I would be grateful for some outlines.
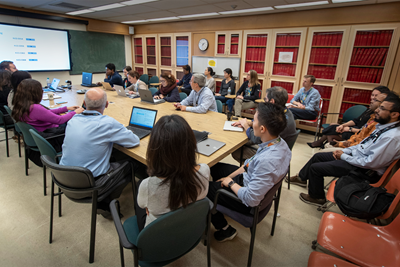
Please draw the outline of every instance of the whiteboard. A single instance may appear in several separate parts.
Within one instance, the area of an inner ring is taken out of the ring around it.
[[[223,78],[224,72],[223,74],[224,69],[229,68],[232,70],[232,74],[236,80],[240,74],[240,58],[229,58],[217,57],[211,58],[213,57],[207,57],[193,56],[192,59],[192,67],[193,73],[204,73],[204,71],[208,66],[208,60],[212,59],[216,62],[216,67],[212,67],[214,72],[217,73],[214,75],[222,77]]]

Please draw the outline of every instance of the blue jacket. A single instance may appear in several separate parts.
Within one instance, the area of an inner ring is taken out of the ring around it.
[[[191,89],[190,81],[192,77],[192,73],[190,73],[183,76],[183,78],[176,84],[179,86],[183,85],[183,88],[186,89]]]
[[[165,101],[170,102],[178,102],[182,101],[180,99],[179,91],[177,87],[174,88],[174,89],[170,91],[167,95],[164,95],[164,97]],[[159,96],[161,93],[159,89],[153,96]]]
[[[104,82],[108,82],[112,87],[115,83],[117,85],[124,86],[124,85],[121,75],[119,73],[115,72],[112,76],[108,76],[108,77],[104,79]]]

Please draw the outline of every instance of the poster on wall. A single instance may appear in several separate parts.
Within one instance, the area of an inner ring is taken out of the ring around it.
[[[283,63],[292,63],[293,61],[293,52],[279,52],[279,57],[278,62]]]
[[[213,58],[209,58],[207,61],[208,63],[208,67],[212,67],[213,68],[217,67],[217,60]]]

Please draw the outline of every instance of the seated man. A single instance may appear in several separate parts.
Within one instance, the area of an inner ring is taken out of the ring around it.
[[[279,135],[286,128],[286,120],[283,108],[277,105],[270,103],[260,103],[256,112],[253,125],[254,135],[260,138],[262,142],[254,157],[245,161],[244,165],[241,167],[223,163],[219,163],[211,168],[211,172],[214,182],[209,182],[209,190],[207,197],[212,201],[214,200],[217,190],[222,188],[236,194],[242,202],[242,204],[223,195],[219,195],[218,200],[218,204],[245,214],[249,213],[253,207],[257,206],[271,188],[287,174],[291,156],[291,152],[286,143]],[[217,231],[214,234],[215,239],[220,242],[233,239],[237,233],[236,229],[230,226],[224,217],[222,213],[218,212],[211,216],[211,221]]]
[[[400,100],[398,96],[393,93],[389,93],[389,95],[375,112],[376,129],[370,136],[366,138],[358,145],[333,152],[320,153],[316,153],[301,170],[298,176],[294,176],[290,178],[291,183],[305,187],[309,179],[308,194],[300,193],[300,199],[305,203],[319,206],[326,203],[324,187],[324,176],[332,176],[339,177],[344,176],[355,170],[368,176],[371,183],[377,182],[386,169],[392,162],[400,157],[400,124],[399,120],[400,116]]]
[[[316,80],[313,75],[305,75],[303,81],[303,86],[291,101],[291,105],[289,107],[293,114],[295,120],[299,119],[310,120],[314,120],[318,116],[320,99],[321,97],[318,90],[312,87]]]
[[[335,145],[337,141],[348,140],[351,136],[359,131],[371,117],[371,114],[374,114],[375,109],[377,108],[390,91],[386,86],[378,86],[372,90],[371,95],[370,107],[359,116],[343,124],[339,125],[337,123],[333,123],[328,127],[324,129],[322,133],[323,135],[320,139],[311,143],[306,143],[312,148],[319,147],[324,148],[325,143],[328,142],[332,145]],[[382,94],[381,98],[383,97],[379,103],[375,102],[376,99],[379,94]]]
[[[285,107],[285,105],[288,99],[288,95],[287,91],[283,88],[278,86],[266,89],[266,95],[263,101],[272,103],[282,107],[285,111],[285,115],[287,122],[286,128],[279,135],[284,139],[286,143],[291,143],[296,136],[296,125],[294,120],[293,115],[290,110]],[[253,122],[249,120],[245,119],[241,119],[240,121],[233,123],[233,126],[241,127],[244,128],[249,139],[248,143],[243,146],[243,159],[247,159],[252,157],[256,152],[258,148],[258,145],[262,143],[260,137],[255,137],[253,127],[252,129]],[[233,158],[240,163],[241,147],[232,153]]]
[[[0,62],[0,70],[6,70],[12,73],[13,73],[18,70],[15,65],[12,61],[5,61],[7,60]]]
[[[192,90],[190,83],[192,77],[191,68],[189,65],[186,65],[182,67],[183,69],[184,75],[182,79],[177,83],[178,89],[180,89],[180,90],[188,95],[190,95],[190,94]]]
[[[114,84],[122,86],[124,85],[123,80],[120,74],[117,72],[116,71],[115,65],[112,63],[108,63],[106,66],[106,75],[104,81],[104,82],[108,82],[113,88]],[[101,81],[96,84],[98,85],[102,85]]]
[[[131,180],[131,170],[129,164],[120,175],[109,177],[107,174],[116,169],[124,162],[122,161],[109,163],[114,143],[118,144],[125,147],[133,147],[139,145],[139,139],[137,136],[114,119],[103,114],[104,110],[108,105],[107,96],[104,90],[98,89],[91,89],[86,93],[84,103],[88,110],[76,115],[68,122],[65,133],[65,137],[62,149],[63,154],[59,165],[72,166],[78,166],[87,168],[92,172],[97,185],[109,180],[109,184],[104,190],[99,192],[99,196],[103,194],[110,194],[103,201],[98,203],[98,212],[107,218],[111,219],[111,215],[109,211],[109,203],[114,199],[119,197],[123,189]],[[144,178],[148,176],[146,173],[146,166],[128,157],[135,166],[135,175],[140,178]],[[119,183],[123,183],[111,193],[108,189]],[[113,153],[113,156],[118,157],[119,155]]]
[[[174,106],[182,111],[188,111],[196,113],[205,113],[209,110],[211,111],[218,112],[216,102],[214,96],[212,92],[209,88],[205,87],[206,82],[206,78],[201,74],[193,74],[190,82],[192,90],[189,96],[179,103],[175,103]],[[190,105],[194,107],[186,107]]]

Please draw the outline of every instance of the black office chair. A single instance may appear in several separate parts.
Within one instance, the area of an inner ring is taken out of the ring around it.
[[[241,224],[246,228],[250,228],[251,234],[251,238],[250,247],[247,266],[250,267],[251,265],[257,224],[263,220],[263,219],[268,213],[272,205],[272,202],[274,202],[274,213],[272,227],[271,232],[271,236],[275,235],[274,234],[275,227],[279,204],[281,192],[283,177],[266,193],[266,194],[263,200],[247,214],[243,214],[239,212],[230,209],[219,204],[217,204],[219,195],[222,194],[228,197],[232,198],[232,200],[242,203],[242,201],[234,194],[228,191],[223,189],[219,189],[216,194],[214,201],[214,206],[210,213],[214,214],[218,211],[228,216]]]
[[[64,166],[56,164],[54,159],[46,155],[42,155],[41,158],[43,165],[51,171],[52,178],[50,212],[50,226],[49,243],[52,243],[53,227],[53,219],[54,197],[58,195],[59,205],[59,217],[61,217],[61,195],[63,194],[71,200],[78,203],[92,203],[90,243],[89,263],[93,263],[94,259],[96,225],[96,219],[97,203],[105,198],[112,193],[114,189],[127,182],[126,179],[120,181],[116,184],[110,186],[111,179],[102,184],[96,184],[92,172],[86,168],[80,167]],[[120,167],[109,174],[110,177],[117,175],[127,164],[131,164],[132,176],[130,181],[134,181],[134,173],[133,164],[129,162],[125,162]],[[110,187],[107,192],[101,195],[98,195],[99,191],[106,188]],[[59,193],[54,193],[54,183],[59,187]]]

